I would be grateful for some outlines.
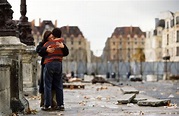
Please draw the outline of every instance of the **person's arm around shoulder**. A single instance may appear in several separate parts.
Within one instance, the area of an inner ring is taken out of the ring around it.
[[[63,56],[67,56],[69,54],[69,50],[67,46],[64,44],[64,48],[62,48]]]
[[[68,47],[62,42],[58,42],[56,43],[59,47],[59,49],[60,47],[63,53],[63,55],[64,57],[68,55],[69,53]]]
[[[53,53],[55,49],[50,46],[46,47],[44,47],[44,43],[40,42],[38,46],[36,48],[36,52],[42,57],[46,56],[48,53]]]
[[[47,51],[47,48],[42,46],[45,44],[42,42],[40,42],[38,46],[37,44],[36,51],[40,56],[43,56],[47,54],[46,49]]]

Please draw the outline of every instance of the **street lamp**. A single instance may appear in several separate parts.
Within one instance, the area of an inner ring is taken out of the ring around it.
[[[28,18],[26,16],[26,11],[27,13],[26,6],[26,0],[21,0],[20,11],[21,15],[18,25],[19,37],[21,42],[27,45],[34,45],[34,39],[31,33],[31,29],[32,31],[30,23],[28,22]]]
[[[14,12],[13,11],[11,8],[12,7],[7,0],[0,0],[0,36],[16,36],[17,32],[16,34],[17,27],[15,23],[16,22],[12,20],[13,17],[12,16]]]

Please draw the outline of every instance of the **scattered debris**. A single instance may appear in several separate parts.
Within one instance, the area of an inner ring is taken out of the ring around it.
[[[101,100],[102,100],[102,96],[97,96],[96,99]]]
[[[121,89],[124,94],[124,95],[119,98],[118,100],[118,104],[128,104],[126,105],[130,106],[130,103],[137,103],[137,105],[142,106],[150,106],[154,107],[161,106],[169,106],[167,105],[171,103],[171,100],[167,99],[158,99],[144,95],[138,93],[140,92],[136,89],[131,87],[125,86],[126,87],[121,87]],[[169,96],[172,97],[172,96],[173,95]]]
[[[142,81],[142,75],[130,75],[129,78],[130,81]]]
[[[90,99],[90,97],[86,96],[83,97],[86,99]]]
[[[84,89],[85,87],[85,85],[81,83],[64,83],[63,86],[64,88],[73,89]]]
[[[177,108],[177,104],[174,104],[170,103],[166,106],[163,107],[165,108]]]
[[[79,103],[80,105],[85,106],[86,105],[86,101],[83,101]]]
[[[155,99],[157,100],[146,100],[137,102],[138,105],[141,106],[150,106],[154,107],[161,106],[166,106],[172,101],[167,99],[165,100]]]
[[[101,90],[105,90],[109,88],[103,86],[101,87],[96,89],[97,91]]]
[[[140,111],[139,114],[140,115],[144,115],[144,112]]]
[[[179,75],[172,75],[168,78],[171,80],[179,80]]]
[[[94,77],[92,80],[92,84],[100,83],[104,84],[102,83],[110,83],[103,78],[104,77]]]
[[[131,102],[136,96],[136,94],[126,94],[122,95],[119,99],[118,97],[118,104],[126,104]]]
[[[83,80],[80,78],[69,78],[68,82],[81,82]]]
[[[37,110],[33,110],[29,108],[25,110],[25,114],[37,114]]]

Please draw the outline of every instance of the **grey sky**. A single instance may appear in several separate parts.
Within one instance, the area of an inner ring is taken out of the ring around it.
[[[91,43],[91,48],[95,54],[100,54],[105,45],[105,41],[109,38],[116,27],[125,26],[138,26],[144,31],[148,31],[154,29],[155,23],[155,18],[157,18],[161,12],[166,11],[170,11],[174,12],[179,11],[179,0],[27,0],[27,13],[26,15],[31,22],[34,18],[37,24],[40,17],[42,21],[43,20],[51,20],[54,22],[56,19],[58,22],[58,27],[69,25],[70,26],[78,26],[83,33],[83,34]],[[20,19],[20,0],[7,0],[11,4],[14,11],[13,19]]]

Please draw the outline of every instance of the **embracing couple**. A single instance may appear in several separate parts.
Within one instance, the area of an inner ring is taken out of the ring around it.
[[[64,39],[62,38],[61,37],[62,32],[61,32],[60,28],[55,28],[51,31],[46,31],[44,34],[42,42],[40,42],[36,49],[36,52],[42,57],[41,62],[42,67],[41,68],[41,75],[39,87],[39,91],[41,94],[41,101],[40,106],[42,107],[41,109],[45,111],[48,111],[53,109],[63,111],[64,109],[63,88],[62,69],[62,63],[63,57],[67,56],[69,53],[68,47],[64,44]]]

